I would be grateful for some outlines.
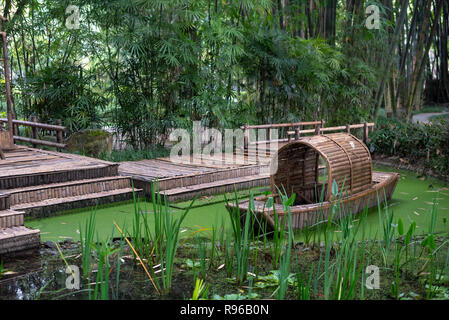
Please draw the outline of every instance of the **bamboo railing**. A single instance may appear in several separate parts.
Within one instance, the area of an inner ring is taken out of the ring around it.
[[[62,126],[62,121],[58,119],[55,125],[46,124],[37,122],[37,118],[32,116],[32,121],[13,120],[13,130],[14,134],[13,138],[16,143],[18,141],[32,144],[35,149],[39,145],[40,145],[62,149],[66,148],[66,144],[63,143],[63,134],[66,130],[66,127]],[[48,141],[39,139],[39,134],[38,129],[56,132],[56,142]],[[23,137],[19,135],[19,126],[32,127],[32,137]],[[0,118],[0,124],[8,123],[8,119]]]
[[[239,128],[244,131],[244,150],[248,150],[250,144],[249,137],[249,130],[256,129],[268,129],[268,141],[257,141],[256,143],[265,143],[275,140],[271,140],[271,129],[283,128],[294,129],[287,131],[287,138],[276,140],[280,142],[290,142],[293,140],[299,140],[303,134],[313,134],[318,135],[323,133],[345,131],[350,134],[353,129],[363,129],[363,141],[366,145],[368,141],[368,135],[370,131],[374,130],[375,123],[348,124],[343,126],[325,127],[325,120],[321,120],[317,121],[301,122],[291,123],[270,124],[254,125],[250,125],[246,124]],[[312,126],[312,129],[304,129],[308,126]]]

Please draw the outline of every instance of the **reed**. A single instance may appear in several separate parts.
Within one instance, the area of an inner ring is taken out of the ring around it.
[[[150,280],[154,288],[159,295],[161,295],[160,286],[156,284],[155,280],[154,279],[154,272],[153,268],[151,268],[152,272],[150,273],[148,269],[144,263],[142,259],[137,252],[130,241],[125,235],[125,234],[115,221],[114,222],[115,227],[116,227],[131,249]]]
[[[205,279],[206,277],[206,249],[202,239],[197,237],[198,260],[199,258],[200,268],[200,274],[202,279]]]
[[[96,211],[94,210],[90,212],[89,218],[85,222],[83,227],[80,225],[79,229],[80,233],[80,240],[82,263],[82,268],[84,278],[89,278],[91,271],[92,247],[94,243],[94,237],[96,229]]]
[[[298,262],[296,265],[296,295],[297,299],[302,300],[311,300],[312,282],[314,271],[314,264],[312,264],[308,279],[307,280],[303,273],[299,270]]]
[[[124,241],[122,237],[120,240],[120,245],[119,249],[117,253],[116,271],[115,284],[115,291],[113,291],[116,301],[117,300],[119,299],[119,289],[120,279],[120,275],[122,260],[123,253],[124,247]]]
[[[104,241],[102,242],[98,241],[94,246],[96,252],[97,260],[97,275],[94,290],[93,300],[98,300],[96,299],[105,300],[109,300],[109,278],[110,270],[111,266],[109,262],[109,257],[114,251],[109,242],[110,241]]]
[[[161,268],[162,282],[165,292],[167,293],[171,290],[174,266],[174,262],[176,253],[178,249],[179,240],[179,236],[181,225],[188,213],[195,200],[193,200],[190,205],[188,209],[179,217],[175,218],[174,215],[169,212],[169,208],[167,203],[165,200],[165,205],[161,211],[163,219],[163,234],[165,238],[165,246],[164,253],[160,254],[161,260]]]
[[[254,225],[253,223],[252,214],[254,207],[254,196],[251,192],[248,209],[243,217],[244,221],[242,223],[240,213],[238,206],[238,197],[236,189],[234,187],[235,199],[237,206],[229,211],[232,229],[233,244],[236,263],[235,271],[237,282],[240,285],[246,280],[247,276],[250,253],[250,240]],[[227,257],[228,263],[232,263],[231,259]],[[227,244],[228,251],[229,249],[230,240]],[[227,198],[225,203],[229,204]],[[228,268],[233,266],[228,266]]]
[[[207,299],[208,290],[210,285],[205,283],[203,279],[196,279],[195,282],[194,290],[192,295],[192,299],[190,300],[203,300]]]
[[[277,297],[278,300],[284,300],[288,287],[288,281],[290,274],[291,257],[293,238],[294,235],[293,230],[293,224],[292,215],[290,210],[290,206],[294,203],[295,196],[294,194],[289,198],[284,194],[280,193],[282,200],[283,208],[284,212],[287,212],[287,226],[288,230],[287,237],[287,244],[285,249],[280,259],[279,266],[279,285]]]
[[[383,236],[383,240],[379,242],[379,247],[382,254],[385,267],[388,267],[391,247],[393,240],[395,231],[394,230],[394,226],[393,222],[394,214],[388,208],[388,204],[386,201],[384,206],[384,210],[382,210],[380,200],[377,192],[378,206],[379,232],[379,234]]]
[[[225,239],[224,251],[225,261],[225,265],[227,273],[228,278],[232,277],[234,260],[234,256],[232,248],[232,231],[229,231],[228,234]]]

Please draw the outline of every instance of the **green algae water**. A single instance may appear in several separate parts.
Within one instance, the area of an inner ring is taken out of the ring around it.
[[[417,226],[416,233],[427,232],[434,201],[437,205],[436,232],[448,231],[449,227],[449,187],[447,183],[431,178],[418,178],[416,173],[384,167],[376,167],[376,171],[392,171],[399,172],[401,176],[392,198],[388,204],[388,209],[394,213],[395,222],[400,216],[406,228],[415,220]],[[132,229],[135,208],[133,203],[123,203],[113,206],[96,209],[90,208],[83,211],[74,212],[43,219],[26,221],[25,225],[32,228],[41,229],[41,241],[56,241],[70,238],[75,241],[79,240],[80,227],[85,223],[92,211],[96,211],[96,230],[98,239],[105,239],[109,237],[120,237],[119,233],[114,226],[114,221],[123,228]],[[186,235],[198,232],[208,232],[212,227],[230,226],[229,216],[225,208],[224,196],[220,195],[215,197],[205,197],[198,200],[188,214],[183,223],[182,230]],[[368,211],[366,222],[368,227],[367,234],[370,238],[375,237],[379,229],[379,217],[377,207]],[[141,200],[138,204],[138,213],[147,214],[151,226],[153,221],[152,204]],[[168,209],[174,214],[180,214],[189,206],[190,202],[175,203]],[[258,188],[252,191],[256,194],[262,192],[264,188]],[[248,196],[248,191],[242,191],[239,196]],[[228,199],[232,199],[232,194],[227,194]]]

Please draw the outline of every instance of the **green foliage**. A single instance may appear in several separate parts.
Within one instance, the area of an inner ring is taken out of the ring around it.
[[[65,126],[67,126],[70,132],[78,131],[90,127],[97,127],[101,125],[100,111],[104,106],[105,100],[89,86],[93,79],[93,75],[83,75],[83,70],[80,66],[72,65],[54,64],[53,66],[43,68],[26,79],[23,84],[23,92],[34,100],[25,113],[29,114],[36,114],[40,121],[48,123],[54,123],[56,119],[62,119]]]
[[[446,175],[449,170],[449,154],[447,146],[449,139],[449,122],[445,121],[439,123],[427,124],[408,123],[395,119],[380,118],[376,125],[376,129],[370,136],[375,152],[391,156],[405,157],[413,163],[422,163],[426,169],[430,169],[437,174]]]
[[[14,53],[13,68],[19,74],[12,87],[21,99],[16,98],[17,109],[24,118],[35,112],[45,123],[61,117],[71,131],[103,125],[108,125],[120,133],[135,150],[146,149],[155,144],[162,144],[173,127],[191,128],[191,121],[201,120],[203,125],[221,128],[234,128],[245,123],[285,122],[313,119],[326,119],[329,124],[366,121],[369,117],[373,94],[377,84],[377,73],[372,63],[359,54],[353,54],[356,48],[366,51],[369,42],[371,47],[374,34],[358,24],[351,32],[351,36],[362,44],[358,47],[341,46],[317,37],[308,39],[299,36],[295,29],[307,18],[302,14],[285,29],[278,27],[278,14],[269,0],[256,0],[225,3],[202,0],[161,1],[123,0],[98,1],[94,0],[52,1],[32,1],[32,9],[19,16],[10,33],[13,40],[10,51]],[[65,10],[69,4],[80,7],[80,28],[71,30],[64,25],[68,16]],[[347,33],[341,32],[335,36],[343,39]],[[289,12],[298,5],[290,3]],[[345,10],[338,8],[340,15]]]

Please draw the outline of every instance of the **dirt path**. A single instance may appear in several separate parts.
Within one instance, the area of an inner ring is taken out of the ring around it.
[[[442,112],[440,113],[424,113],[418,114],[413,116],[412,121],[416,123],[417,122],[425,123],[429,123],[430,122],[430,118],[437,115],[441,115],[448,114],[449,112]]]

